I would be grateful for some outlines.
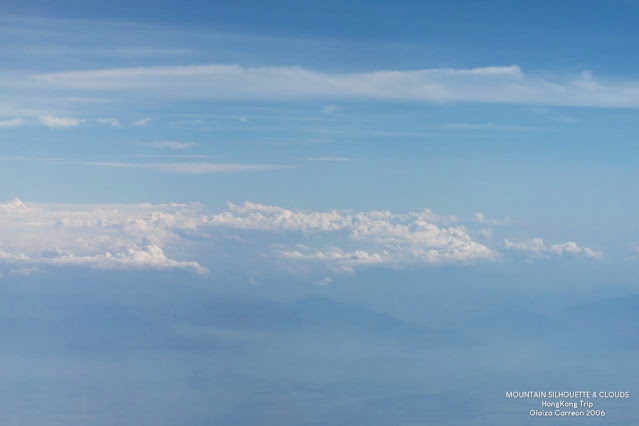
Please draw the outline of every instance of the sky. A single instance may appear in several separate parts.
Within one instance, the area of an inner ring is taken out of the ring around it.
[[[606,417],[537,419],[528,412],[541,408],[541,400],[508,400],[505,393],[516,390],[639,391],[639,382],[629,373],[636,367],[639,258],[637,179],[639,84],[637,45],[639,5],[632,1],[505,2],[219,1],[41,1],[3,3],[0,23],[0,333],[6,345],[0,356],[3,425],[140,425],[330,425],[557,424],[637,424],[631,400],[597,400],[595,409],[606,409]]]

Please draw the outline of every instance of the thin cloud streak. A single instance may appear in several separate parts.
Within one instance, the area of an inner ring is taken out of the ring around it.
[[[148,143],[148,145],[155,148],[175,150],[182,150],[190,148],[196,145],[195,143],[189,142],[167,141],[156,141]]]
[[[137,154],[136,157],[141,158],[172,158],[193,159],[197,159],[208,158],[208,155],[196,154]]]
[[[352,160],[351,158],[345,157],[305,157],[297,158],[297,157],[293,159],[311,161],[332,162],[351,162]]]
[[[16,119],[2,120],[0,122],[0,128],[12,128],[21,126],[25,124],[26,123],[24,119],[18,118],[14,118]]]
[[[524,72],[517,65],[460,69],[444,68],[412,70],[387,70],[357,73],[329,73],[298,67],[245,67],[237,65],[214,64],[208,65],[162,66],[108,69],[37,74],[31,79],[33,88],[101,90],[134,92],[140,91],[161,97],[219,99],[321,99],[348,98],[405,101],[452,102],[472,102],[601,107],[639,107],[639,82],[631,81],[608,83],[595,79],[590,71],[554,81]]]
[[[542,131],[546,129],[536,127],[517,125],[499,124],[491,123],[473,123],[455,122],[444,124],[444,128],[450,129],[465,130],[489,130],[511,132],[529,132]]]
[[[85,162],[84,165],[103,167],[111,167],[126,168],[143,169],[183,174],[198,174],[221,173],[254,172],[269,171],[284,169],[296,168],[300,166],[290,165],[264,164],[235,164],[213,163],[145,163],[123,162]]]
[[[44,124],[50,128],[66,128],[77,127],[83,120],[71,117],[58,117],[50,115],[40,117],[40,121]]]

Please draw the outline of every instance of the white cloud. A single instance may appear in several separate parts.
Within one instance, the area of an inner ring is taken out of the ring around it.
[[[0,203],[0,212],[5,211],[26,209],[26,207],[20,199],[16,198],[12,200],[4,203]]]
[[[448,123],[444,125],[445,128],[462,130],[490,130],[510,132],[530,132],[543,130],[542,128],[518,125],[497,124],[491,123],[472,123],[455,122],[451,123]]]
[[[46,125],[50,128],[60,128],[77,127],[83,120],[75,118],[69,117],[57,117],[50,115],[40,116],[40,121]]]
[[[15,119],[4,120],[0,121],[0,128],[9,128],[18,127],[23,125],[26,123],[24,119],[19,118],[15,118]]]
[[[290,168],[294,168],[295,166],[268,164],[235,164],[213,163],[141,163],[119,162],[88,162],[83,164],[101,167],[135,168],[159,171],[182,174],[198,174],[221,173],[253,172],[268,171]]]
[[[133,125],[137,127],[146,127],[149,123],[151,120],[151,118],[144,118],[146,119],[141,119],[133,122]]]
[[[353,160],[351,158],[343,157],[305,157],[302,159],[310,161],[316,161],[335,162],[349,162]]]
[[[208,158],[208,155],[200,154],[136,154],[136,157],[141,158],[165,158],[163,159],[169,158],[192,159],[199,159]]]
[[[147,145],[157,148],[176,150],[182,150],[190,148],[194,146],[195,144],[191,142],[166,141],[165,141],[155,141],[150,143]]]
[[[314,212],[298,212],[279,207],[247,202],[240,206],[230,203],[228,211],[205,218],[205,223],[214,226],[221,226],[240,229],[299,232],[301,240],[310,240],[316,234],[330,234],[330,243],[318,249],[299,244],[295,248],[279,250],[279,255],[284,259],[327,264],[333,270],[349,271],[358,266],[375,265],[393,266],[445,263],[464,263],[498,258],[498,253],[473,240],[463,226],[450,226],[457,218],[435,215],[429,210],[404,214],[395,214],[388,211],[377,211],[354,213],[346,211]]]
[[[502,247],[492,248],[473,239],[474,233],[457,224],[455,217],[437,215],[428,210],[405,213],[382,211],[357,212],[342,210],[306,212],[248,202],[241,205],[229,204],[227,210],[214,214],[206,214],[199,205],[182,204],[76,205],[24,203],[18,199],[0,204],[0,264],[8,265],[14,270],[80,265],[104,269],[127,269],[186,270],[205,274],[206,267],[191,259],[195,253],[203,255],[212,244],[248,244],[258,250],[253,255],[272,256],[274,264],[281,264],[286,270],[307,272],[319,269],[320,277],[332,273],[352,272],[367,267],[400,268],[445,264],[469,264],[512,258],[539,259],[562,257],[600,258],[603,253],[569,242],[547,246],[540,237],[520,242],[505,241]],[[251,260],[242,258],[239,262],[244,265]],[[329,280],[323,278],[316,282],[328,284]],[[242,233],[253,232],[247,240]],[[251,250],[242,252],[251,257]]]
[[[337,272],[353,272],[354,268],[358,266],[390,264],[394,262],[389,252],[379,253],[373,253],[362,250],[356,250],[347,252],[339,248],[331,248],[324,250],[308,250],[304,251],[299,249],[288,251],[283,251],[279,254],[284,258],[296,261],[315,262],[320,262],[328,264],[331,269]]]
[[[319,285],[326,286],[332,284],[333,280],[332,278],[328,277],[322,277],[322,278],[315,280],[314,283]]]
[[[510,218],[506,217],[501,219],[490,219],[485,216],[482,212],[476,212],[473,216],[473,222],[481,224],[492,225],[502,225],[511,224],[514,222]]]
[[[568,242],[547,246],[542,238],[534,238],[528,241],[512,242],[507,239],[503,242],[506,250],[527,258],[538,259],[544,258],[568,256],[598,259],[604,255],[601,251],[596,251],[590,248],[585,248],[579,247],[577,243],[573,242]]]
[[[295,99],[308,98],[323,99],[346,98],[425,101],[440,102],[458,101],[547,105],[613,107],[639,107],[639,82],[611,80],[611,82],[598,81],[588,72],[551,81],[536,75],[525,73],[517,65],[462,69],[443,68],[412,70],[386,70],[356,73],[329,73],[297,67],[245,67],[237,65],[215,64],[159,67],[117,68],[88,71],[75,71],[34,75],[37,87],[97,90],[143,91],[156,96],[205,98],[210,99]]]
[[[58,264],[89,265],[96,268],[107,269],[139,268],[162,269],[189,269],[199,273],[206,273],[207,269],[203,267],[196,262],[190,261],[178,261],[167,258],[162,249],[156,245],[148,245],[142,248],[130,248],[126,251],[114,253],[108,252],[102,254],[82,256],[66,255],[62,255],[58,257],[40,259],[40,263]]]
[[[121,56],[155,56],[178,55],[193,54],[193,49],[184,48],[166,49],[151,47],[120,47],[101,51],[99,50],[90,52],[93,54],[98,53],[111,54]]]
[[[121,124],[119,120],[114,118],[99,118],[95,120],[101,124],[108,125],[119,128],[120,126],[121,128]]]
[[[137,268],[148,269],[185,269],[200,273],[206,272],[206,268],[193,261],[173,260],[164,253],[167,248],[177,251],[185,244],[180,234],[197,229],[198,219],[197,209],[192,206],[174,204],[164,205],[116,205],[82,206],[24,203],[18,199],[0,204],[0,262],[8,263],[18,267],[30,268],[34,265],[84,265],[98,268],[121,269]]]

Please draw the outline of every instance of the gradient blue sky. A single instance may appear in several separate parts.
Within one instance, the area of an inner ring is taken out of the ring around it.
[[[639,82],[637,47],[639,5],[634,1],[321,2],[28,1],[3,4],[0,25],[0,281],[4,340],[10,343],[1,360],[5,401],[0,420],[17,424],[525,424],[537,403],[505,401],[504,391],[537,386],[637,390],[637,381],[627,374],[636,364],[637,287],[639,252],[637,181]],[[611,401],[605,423],[637,424],[627,403]]]

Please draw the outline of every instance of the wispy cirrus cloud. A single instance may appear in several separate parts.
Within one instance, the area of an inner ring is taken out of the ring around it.
[[[155,148],[175,150],[184,150],[195,146],[195,143],[190,142],[170,141],[154,141],[148,143],[148,145]]]
[[[152,118],[145,118],[143,119],[137,120],[133,122],[133,125],[137,127],[145,127],[150,123],[151,119]]]
[[[55,157],[6,156],[0,156],[0,160],[13,161],[31,161],[44,162],[61,165],[69,165],[67,164],[101,167],[118,168],[143,169],[153,171],[182,174],[203,174],[226,173],[257,172],[271,171],[285,169],[298,168],[298,165],[266,164],[219,163],[201,162],[147,162],[105,161],[76,161]],[[160,159],[170,159],[197,160],[207,158],[207,155],[150,155],[140,154],[135,156],[139,158]]]
[[[114,118],[100,118],[96,119],[97,122],[104,125],[108,125],[113,127],[120,128],[121,124],[119,120]]]
[[[11,128],[23,126],[26,122],[24,119],[20,118],[13,118],[15,119],[1,120],[0,121],[0,128]]]
[[[639,82],[631,80],[610,82],[597,80],[589,70],[577,75],[550,80],[538,75],[526,73],[518,66],[494,66],[466,69],[442,68],[411,70],[384,70],[355,73],[330,73],[299,67],[248,67],[224,64],[163,66],[74,71],[37,74],[33,79],[37,87],[113,91],[143,91],[157,96],[220,99],[307,99],[348,98],[442,102],[459,101],[543,105],[617,107],[639,107]]]
[[[154,163],[132,162],[86,162],[82,164],[101,167],[132,168],[184,174],[198,174],[221,173],[256,172],[293,168],[298,167],[294,165],[262,164],[237,164],[215,163],[188,163],[184,162],[176,163]]]
[[[309,161],[334,162],[351,162],[352,160],[353,159],[347,157],[331,156],[324,156],[322,157],[306,157],[296,158],[299,159]]]
[[[450,123],[446,123],[443,127],[448,129],[467,130],[489,130],[509,132],[531,132],[545,130],[538,127],[525,126],[519,125],[497,124],[493,123],[473,123],[455,122]]]
[[[70,117],[58,117],[50,115],[40,116],[40,121],[44,124],[50,128],[65,128],[76,127],[84,121],[81,119]]]
[[[199,159],[208,158],[208,155],[200,154],[137,154],[136,157],[141,158],[171,158],[192,159]]]
[[[138,46],[125,46],[117,48],[106,49],[95,53],[102,53],[106,55],[129,56],[136,57],[172,56],[179,55],[186,55],[193,54],[195,50],[188,48],[172,48],[174,49],[152,47]]]
[[[514,221],[510,218],[506,217],[507,218],[498,218],[500,219],[490,218],[486,217],[482,212],[476,212],[473,216],[473,222],[481,224],[490,225],[502,225],[513,224]]]

